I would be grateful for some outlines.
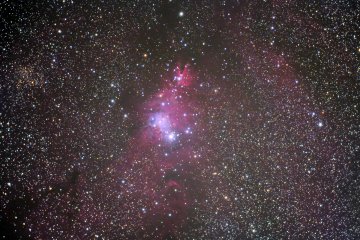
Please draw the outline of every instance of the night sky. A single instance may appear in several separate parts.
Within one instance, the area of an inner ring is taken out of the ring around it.
[[[221,239],[260,239],[264,240],[291,239],[360,239],[360,232],[360,2],[355,0],[246,0],[200,1],[160,0],[84,1],[70,0],[28,1],[2,0],[0,7],[0,239],[7,239]]]

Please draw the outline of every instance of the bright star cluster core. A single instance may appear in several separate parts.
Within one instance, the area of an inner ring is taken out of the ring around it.
[[[360,76],[359,56],[360,52],[360,2],[335,0],[317,1],[283,0],[198,0],[160,0],[79,1],[75,0],[33,1],[4,1],[0,5],[0,135],[1,143],[0,178],[0,239],[177,239],[218,240],[267,239],[360,239]]]

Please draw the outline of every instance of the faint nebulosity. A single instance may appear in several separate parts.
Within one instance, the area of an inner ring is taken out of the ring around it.
[[[1,161],[0,166],[0,238],[5,239],[230,239],[360,239],[360,76],[360,2],[349,0],[304,1],[296,0],[249,0],[197,1],[165,0],[79,1],[75,0],[31,1],[15,1],[5,0],[0,3],[0,110]]]

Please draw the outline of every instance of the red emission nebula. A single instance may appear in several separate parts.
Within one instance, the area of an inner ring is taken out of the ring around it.
[[[188,173],[183,169],[194,169],[199,164],[200,154],[196,156],[193,142],[197,140],[197,134],[201,125],[199,118],[201,111],[197,104],[198,93],[195,88],[196,77],[187,64],[183,69],[176,67],[173,72],[173,79],[166,79],[163,87],[139,107],[143,114],[140,118],[142,125],[129,145],[126,167],[122,164],[119,168],[119,172],[123,172],[125,168],[130,168],[132,172],[135,171],[140,175],[130,180],[123,180],[122,187],[129,187],[125,182],[131,182],[131,188],[136,189],[141,195],[137,199],[145,199],[139,207],[140,212],[145,215],[139,220],[147,234],[153,230],[165,237],[180,229],[185,222],[188,215],[189,208],[194,200],[191,193],[193,189],[190,182],[186,182],[177,174],[181,169],[182,175]]]

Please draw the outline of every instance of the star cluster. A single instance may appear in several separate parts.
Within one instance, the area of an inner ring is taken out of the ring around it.
[[[299,1],[295,0],[213,1],[148,0],[134,1],[65,1],[3,1],[0,5],[0,97],[0,129],[1,149],[0,176],[0,237],[4,239],[350,239],[360,238],[360,174],[359,153],[360,123],[359,32],[360,4],[356,1]]]

